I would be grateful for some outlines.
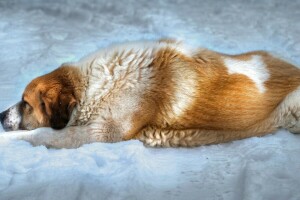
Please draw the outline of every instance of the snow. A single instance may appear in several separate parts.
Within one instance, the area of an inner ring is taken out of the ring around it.
[[[43,146],[33,147],[28,142],[18,141],[0,142],[0,199],[42,199],[46,200],[67,199],[194,199],[254,200],[267,199],[293,200],[300,199],[300,136],[291,134],[281,129],[277,133],[260,138],[252,138],[225,144],[206,146],[190,149],[153,149],[144,147],[142,143],[135,140],[113,144],[96,143],[85,145],[77,149],[48,149]],[[18,101],[26,84],[35,77],[53,70],[63,62],[75,61],[88,53],[112,43],[144,39],[156,39],[162,37],[173,37],[185,40],[192,45],[206,47],[226,53],[238,53],[259,49],[271,51],[300,66],[300,1],[263,0],[186,1],[182,0],[149,1],[145,0],[135,1],[112,1],[102,0],[96,1],[74,0],[61,1],[57,0],[48,1],[30,0],[0,0],[0,111],[5,109]]]

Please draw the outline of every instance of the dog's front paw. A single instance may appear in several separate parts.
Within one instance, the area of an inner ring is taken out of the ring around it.
[[[0,136],[0,145],[9,143],[12,139],[10,138],[8,133],[1,133]]]
[[[27,133],[29,131],[10,131],[12,132],[8,132],[2,133],[0,135],[0,144],[6,144],[14,140],[16,140],[20,139],[21,135],[23,135]]]
[[[42,133],[45,131],[42,131],[46,128],[39,128],[41,129],[37,129],[29,131],[25,130],[19,131],[15,131],[7,132],[0,134],[0,143],[2,144],[6,144],[12,141],[17,140],[22,140],[26,141],[30,143],[34,146],[38,145],[40,144],[35,141],[37,141],[44,137],[43,136]]]

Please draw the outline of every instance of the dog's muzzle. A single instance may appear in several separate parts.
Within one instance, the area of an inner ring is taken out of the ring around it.
[[[19,103],[11,107],[5,111],[1,113],[0,114],[0,120],[4,130],[7,131],[11,131],[18,130],[21,122],[21,116],[19,110]]]

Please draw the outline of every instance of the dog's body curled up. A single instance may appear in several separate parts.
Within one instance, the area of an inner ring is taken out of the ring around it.
[[[117,45],[106,48],[88,56],[75,63],[67,63],[50,73],[35,79],[25,88],[22,101],[1,114],[0,118],[5,130],[14,131],[9,133],[1,134],[0,140],[11,139],[22,139],[30,142],[34,145],[43,145],[56,148],[74,148],[86,143],[97,142],[115,142],[132,139],[139,139],[149,146],[172,147],[191,147],[200,145],[220,143],[255,136],[261,136],[273,132],[279,128],[285,128],[294,133],[300,133],[300,70],[294,66],[261,50],[238,55],[227,55],[200,48],[191,48],[180,42],[169,40],[151,41]],[[26,132],[16,130],[31,130]]]

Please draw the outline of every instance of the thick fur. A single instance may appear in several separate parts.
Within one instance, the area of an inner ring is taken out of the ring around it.
[[[282,127],[296,133],[300,133],[300,88],[300,70],[294,66],[266,52],[258,51],[237,55],[227,55],[200,48],[192,48],[174,40],[162,40],[153,42],[138,42],[113,46],[106,48],[88,56],[76,63],[70,63],[64,64],[55,71],[35,79],[27,86],[24,92],[22,101],[15,106],[1,114],[1,121],[6,130],[17,130],[22,129],[33,130],[26,133],[20,132],[2,134],[2,138],[13,138],[26,140],[35,145],[44,145],[57,148],[74,148],[86,143],[97,142],[115,142],[132,139],[139,139],[149,146],[172,147],[184,146],[189,147],[226,142],[254,136],[261,136],[273,132]],[[38,127],[50,127],[54,128],[42,128]]]

